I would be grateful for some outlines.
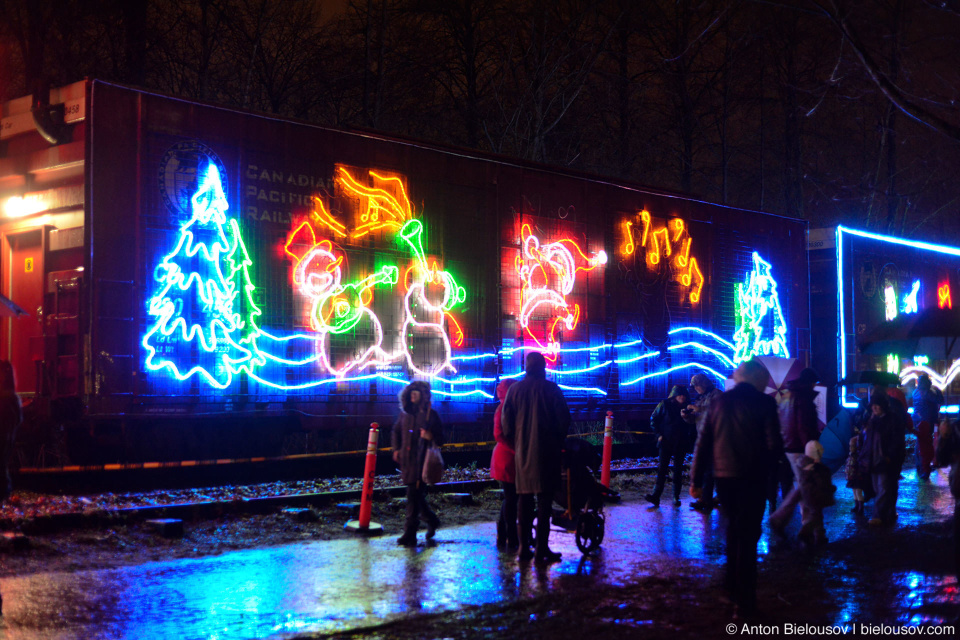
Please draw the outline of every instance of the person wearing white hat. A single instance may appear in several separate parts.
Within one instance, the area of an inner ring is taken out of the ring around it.
[[[836,489],[831,480],[832,473],[828,467],[821,462],[823,451],[822,445],[816,440],[807,441],[804,455],[800,462],[801,476],[800,488],[802,497],[802,502],[807,514],[807,518],[801,528],[799,535],[800,540],[809,545],[818,545],[828,542],[824,526],[823,509],[836,503],[834,495]]]

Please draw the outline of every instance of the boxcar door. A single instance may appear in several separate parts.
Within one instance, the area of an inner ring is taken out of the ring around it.
[[[27,231],[6,235],[6,254],[8,258],[3,279],[3,292],[6,296],[29,312],[28,316],[16,318],[4,318],[2,358],[12,362],[17,380],[17,392],[31,395],[38,390],[38,372],[43,358],[42,315],[43,293],[43,229],[34,229]]]

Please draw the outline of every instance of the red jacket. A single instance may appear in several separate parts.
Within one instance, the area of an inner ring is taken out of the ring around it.
[[[515,451],[513,447],[513,443],[506,440],[503,435],[501,421],[502,402],[509,388],[517,380],[511,379],[501,381],[496,392],[501,403],[496,409],[494,416],[494,437],[497,443],[493,451],[490,470],[492,478],[500,482],[515,483]]]

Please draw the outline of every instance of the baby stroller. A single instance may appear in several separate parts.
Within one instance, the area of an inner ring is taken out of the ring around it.
[[[597,481],[591,472],[600,468],[601,460],[595,447],[585,440],[574,438],[566,439],[562,460],[563,471],[561,487],[554,496],[555,504],[563,508],[553,510],[552,523],[568,532],[575,534],[577,547],[585,554],[598,549],[605,535],[605,519],[603,513],[603,506],[606,498],[615,499],[620,496]]]

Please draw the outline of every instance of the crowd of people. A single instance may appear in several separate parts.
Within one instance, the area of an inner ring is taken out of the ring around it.
[[[831,469],[822,462],[821,426],[816,407],[818,374],[808,367],[781,389],[778,400],[765,392],[770,372],[756,359],[741,363],[733,373],[734,387],[722,393],[704,373],[693,375],[688,386],[676,385],[651,414],[650,425],[657,438],[659,461],[653,492],[645,496],[652,509],[659,508],[671,465],[674,505],[682,505],[683,464],[688,453],[693,453],[690,483],[691,508],[707,512],[720,505],[726,520],[726,570],[724,584],[738,615],[751,615],[756,609],[757,547],[768,506],[770,531],[781,536],[799,506],[801,524],[797,538],[812,548],[827,542],[823,510],[836,503]],[[561,481],[561,459],[571,419],[561,388],[546,379],[546,364],[542,353],[528,353],[523,380],[503,380],[495,390],[500,401],[494,415],[494,446],[490,474],[502,485],[503,500],[497,526],[497,546],[517,555],[519,562],[555,562],[562,556],[548,547],[550,526],[537,526],[534,536],[533,521],[550,523],[553,497]],[[960,427],[939,419],[943,394],[922,374],[912,395],[913,417],[909,416],[905,394],[897,388],[875,385],[856,414],[845,470],[847,484],[854,492],[854,514],[866,514],[867,502],[874,500],[868,524],[878,526],[894,524],[901,472],[906,460],[906,433],[917,434],[916,462],[918,478],[927,480],[934,465],[950,468],[950,488],[960,503]],[[420,476],[428,447],[443,442],[441,423],[430,403],[429,385],[414,381],[401,392],[401,413],[393,429],[393,451],[408,489],[406,527],[397,544],[415,546],[420,517],[426,521],[428,541],[434,534],[440,521],[426,502],[426,488]],[[954,514],[958,561],[960,561],[960,512]]]

